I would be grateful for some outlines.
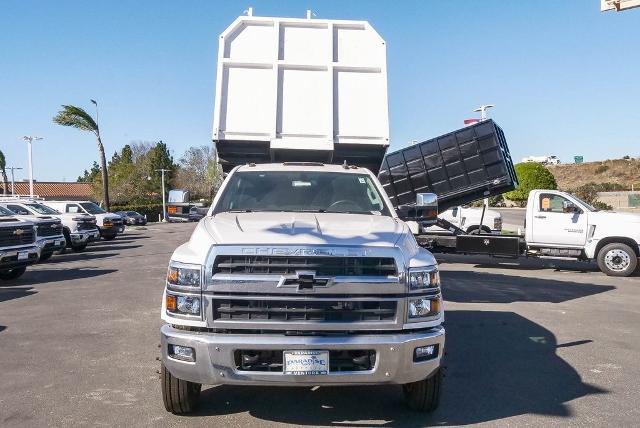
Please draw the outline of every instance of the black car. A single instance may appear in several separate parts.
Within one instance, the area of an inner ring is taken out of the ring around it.
[[[123,220],[124,223],[128,225],[146,225],[147,221],[146,217],[137,212],[133,211],[119,211],[114,214],[119,215]]]

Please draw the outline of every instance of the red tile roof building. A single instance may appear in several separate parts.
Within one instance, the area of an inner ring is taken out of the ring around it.
[[[48,182],[34,181],[34,194],[46,200],[93,200],[93,196],[91,183],[67,182]],[[15,193],[19,195],[29,195],[29,182],[20,181],[15,183]],[[0,181],[0,197],[4,192],[2,182]],[[11,186],[10,182],[6,193],[11,195]]]

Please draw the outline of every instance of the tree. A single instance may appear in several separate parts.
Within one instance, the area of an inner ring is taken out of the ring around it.
[[[8,180],[6,172],[6,161],[4,153],[0,150],[0,171],[2,176],[3,184],[3,195],[7,195],[8,184]]]
[[[70,126],[85,131],[91,132],[95,135],[98,149],[102,176],[102,185],[104,206],[107,211],[109,210],[109,196],[108,173],[104,148],[101,140],[99,126],[87,112],[81,108],[71,105],[62,105],[62,108],[53,119],[54,122],[62,126]]]
[[[174,183],[179,188],[189,190],[193,198],[212,199],[221,183],[221,172],[216,161],[215,153],[211,146],[204,145],[196,147],[190,147],[179,160],[179,168],[176,173]]]
[[[552,173],[545,167],[541,164],[533,162],[520,163],[515,165],[515,170],[519,183],[518,187],[514,190],[505,194],[505,198],[515,202],[522,206],[525,205],[530,191],[536,189],[557,189],[557,183]]]
[[[77,178],[77,182],[92,183],[94,182],[96,178],[100,173],[100,168],[99,164],[95,161],[94,161],[92,166],[89,171],[85,169],[82,175],[81,175]]]

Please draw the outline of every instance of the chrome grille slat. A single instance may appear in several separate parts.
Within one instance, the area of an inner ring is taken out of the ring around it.
[[[214,298],[213,303],[213,321],[251,321],[255,322],[268,321],[284,321],[349,322],[349,323],[394,321],[397,310],[397,301],[361,300],[355,301],[346,299],[310,301],[290,300],[255,300],[224,298]]]
[[[393,276],[397,274],[397,268],[394,259],[389,257],[355,257],[281,256],[264,256],[220,255],[216,257],[213,269],[213,274],[294,274],[298,270],[313,270],[317,276]]]

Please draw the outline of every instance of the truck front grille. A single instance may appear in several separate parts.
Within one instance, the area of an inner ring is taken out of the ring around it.
[[[41,237],[57,236],[62,234],[62,224],[55,222],[50,222],[52,223],[40,224],[37,227],[37,235]]]
[[[96,229],[96,224],[93,222],[79,222],[77,228],[77,230],[81,231],[88,230],[92,230]]]
[[[382,301],[378,300],[364,301],[337,300],[269,300],[222,299],[214,298],[213,303],[213,320],[228,321],[277,322],[297,322],[308,321],[332,323],[337,322],[363,322],[392,321],[396,318],[397,301]]]
[[[307,270],[314,271],[316,276],[393,276],[397,274],[397,270],[394,258],[372,257],[313,257],[297,256],[292,257],[284,256],[253,256],[231,255],[221,255],[216,257],[213,269],[213,274],[267,274],[294,274],[298,271]]]
[[[16,226],[12,227],[6,227],[0,228],[0,247],[5,247],[22,245],[34,243],[35,239],[34,231],[32,226]]]

